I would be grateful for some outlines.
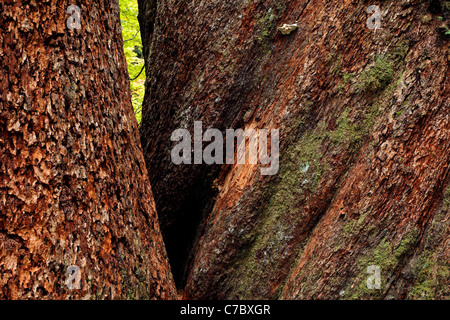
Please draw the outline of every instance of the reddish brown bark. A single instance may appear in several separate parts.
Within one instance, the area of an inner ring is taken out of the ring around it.
[[[150,79],[144,104],[141,136],[148,168],[155,172],[150,176],[171,262],[181,287],[184,269],[188,271],[186,297],[212,299],[246,298],[325,299],[352,298],[379,299],[398,298],[448,298],[448,248],[448,219],[444,218],[448,208],[448,189],[450,153],[448,54],[449,45],[442,26],[448,17],[448,8],[433,1],[386,1],[370,3],[381,7],[383,28],[375,31],[367,28],[367,2],[319,1],[174,1],[158,2],[152,31],[151,50],[147,60]],[[281,147],[280,173],[273,177],[261,177],[257,166],[173,165],[170,160],[171,134],[177,128],[192,128],[193,121],[202,121],[205,128],[281,128]],[[382,289],[369,291],[365,286],[369,265],[380,265]],[[300,28],[289,35],[278,34],[275,27],[297,21]],[[190,247],[192,260],[186,259]]]
[[[3,1],[0,5],[0,105],[0,298],[19,299],[28,298],[51,299],[83,298],[92,299],[141,298],[161,299],[174,298],[176,294],[159,228],[155,208],[131,103],[126,62],[123,54],[118,1],[78,1],[81,8],[81,29],[69,30],[66,25],[68,1],[25,1]],[[81,273],[81,290],[69,290],[65,283],[69,265],[79,266]]]

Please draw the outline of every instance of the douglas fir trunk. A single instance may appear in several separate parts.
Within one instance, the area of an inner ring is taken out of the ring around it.
[[[145,167],[135,117],[132,110],[127,69],[122,46],[118,1],[78,1],[81,7],[72,6],[70,1],[1,1],[0,6],[0,285],[0,299],[49,298],[55,299],[76,298],[175,298],[175,291],[160,232],[152,194]]]
[[[449,2],[416,0],[382,1],[292,0],[217,1],[179,0],[157,1],[139,0],[145,47],[148,79],[140,133],[147,165],[152,171],[150,178],[172,269],[178,286],[185,289],[187,297],[204,299],[349,298],[387,299],[392,298],[448,298],[449,226],[448,212],[450,199],[449,178],[450,146],[449,97]],[[257,165],[238,165],[174,164],[171,160],[172,132],[183,127],[193,133],[194,121],[202,121],[203,129],[280,129],[280,170],[275,176],[262,176]]]

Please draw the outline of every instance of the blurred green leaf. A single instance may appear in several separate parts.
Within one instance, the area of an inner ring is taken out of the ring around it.
[[[137,18],[138,14],[138,7],[137,0],[119,0],[121,15],[122,32],[124,41],[124,51],[128,67],[129,76],[132,79],[138,75],[142,69],[144,65],[142,42],[140,32],[140,26]],[[140,124],[142,115],[141,114],[142,106],[145,90],[145,69],[138,78],[130,82],[130,86],[134,111],[138,122]]]

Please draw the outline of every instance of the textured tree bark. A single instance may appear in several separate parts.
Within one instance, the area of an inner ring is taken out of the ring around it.
[[[122,45],[118,1],[77,1],[81,9],[81,29],[69,29],[65,22],[73,13],[66,13],[70,1],[3,1],[0,5],[0,87],[0,298],[19,299],[29,298],[50,299],[70,299],[74,298],[95,299],[139,298],[162,299],[174,298],[176,294],[159,228],[155,207],[144,161],[135,117],[132,110],[127,70]],[[69,266],[78,266],[80,274],[81,290],[70,290],[69,285],[76,288],[77,281],[69,281]]]
[[[140,31],[141,33],[141,38],[143,42],[143,52],[145,58],[149,57],[151,48],[151,41],[153,34],[153,28],[155,23],[157,4],[157,0],[150,0],[138,2],[139,15],[138,16],[139,24],[142,26]],[[148,66],[148,62],[146,58],[145,65],[147,70]]]
[[[448,214],[450,145],[448,63],[450,45],[441,25],[448,22],[448,8],[443,1],[385,1],[370,3],[381,7],[381,30],[368,29],[368,4],[363,1],[345,1],[297,0],[286,2],[276,0],[232,1],[158,1],[152,32],[147,59],[149,81],[144,102],[141,138],[169,256],[179,286],[184,288],[183,277],[187,272],[186,297],[206,299],[252,298],[331,299],[448,298]],[[172,131],[179,128],[192,129],[193,121],[203,121],[204,128],[281,128],[281,171],[273,177],[260,176],[258,166],[244,165],[215,166],[199,165],[174,165],[170,159]],[[381,288],[372,290],[366,286],[372,264],[380,268]],[[299,28],[288,35],[279,34],[275,27],[297,21]]]

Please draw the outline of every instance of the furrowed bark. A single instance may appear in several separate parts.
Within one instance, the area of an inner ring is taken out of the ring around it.
[[[0,5],[0,106],[0,299],[101,299],[138,298],[163,299],[174,298],[176,294],[161,235],[154,203],[131,102],[127,69],[124,54],[117,1],[78,1],[81,11],[81,29],[69,29],[65,22],[73,13],[66,13],[70,1],[3,1]],[[66,284],[70,265],[80,269],[81,289],[72,291]]]
[[[367,27],[369,4],[363,1],[212,1],[169,1],[158,2],[148,61],[150,78],[144,103],[141,135],[147,166],[155,173],[150,176],[169,256],[179,287],[185,287],[186,297],[204,299],[358,299],[448,298],[448,252],[439,246],[448,246],[448,220],[442,217],[448,211],[449,191],[450,134],[449,122],[448,37],[439,17],[448,22],[449,12],[443,1],[382,1],[371,3],[380,7],[382,29],[372,30]],[[172,132],[180,127],[192,130],[193,121],[203,121],[203,128],[244,128],[281,129],[280,173],[272,177],[261,177],[258,166],[243,165],[219,166],[195,165],[174,165],[170,158]],[[369,290],[366,285],[367,271],[372,264],[381,268],[381,289]],[[287,36],[277,32],[276,27],[298,21],[298,29]],[[187,285],[182,281],[187,272]]]

